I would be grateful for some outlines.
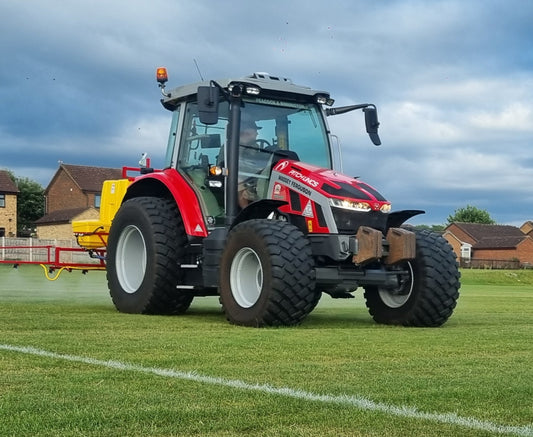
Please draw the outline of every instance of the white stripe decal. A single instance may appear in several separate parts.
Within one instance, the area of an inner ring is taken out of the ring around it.
[[[533,424],[522,426],[501,425],[468,417],[463,417],[453,413],[427,413],[410,406],[398,406],[375,402],[363,397],[347,395],[335,395],[319,394],[286,387],[275,387],[265,384],[251,384],[241,381],[201,375],[194,372],[186,372],[167,369],[148,367],[112,360],[107,361],[84,357],[57,353],[31,347],[26,347],[4,344],[0,344],[0,350],[16,352],[56,359],[87,364],[120,370],[138,372],[208,384],[260,392],[294,398],[308,401],[351,406],[367,411],[375,411],[399,417],[417,419],[461,426],[472,429],[486,431],[501,434],[510,434],[518,436],[533,437]]]

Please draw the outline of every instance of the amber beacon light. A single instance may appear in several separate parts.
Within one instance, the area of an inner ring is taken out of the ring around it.
[[[157,82],[159,82],[161,84],[165,84],[168,80],[168,76],[167,71],[165,67],[161,67],[156,69],[156,76]]]

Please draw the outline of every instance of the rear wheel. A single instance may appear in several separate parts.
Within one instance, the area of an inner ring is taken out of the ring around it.
[[[108,241],[107,256],[107,279],[111,297],[115,306],[119,311],[128,313],[163,314],[178,314],[187,310],[193,298],[192,294],[175,289],[181,276],[179,265],[187,241],[181,217],[174,202],[166,199],[147,197],[129,199],[122,205],[113,220]]]
[[[388,288],[373,286],[365,287],[365,296],[367,308],[376,322],[386,324],[394,324],[406,326],[432,327],[441,325],[446,322],[453,312],[459,295],[460,277],[454,252],[444,238],[438,234],[424,230],[415,230],[416,236],[416,258],[393,268],[398,271],[398,286],[394,288]]]
[[[221,273],[220,288],[221,301],[228,320],[236,324],[250,326],[294,325],[300,322],[314,309],[320,297],[320,292],[315,290],[315,280],[314,263],[309,242],[298,228],[286,222],[271,220],[251,220],[239,224],[230,231],[225,249],[222,255],[220,269]]]

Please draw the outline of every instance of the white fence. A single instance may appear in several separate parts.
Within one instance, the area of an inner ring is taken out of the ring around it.
[[[0,237],[0,261],[26,262],[45,263],[92,263],[99,264],[98,260],[90,258],[87,252],[57,251],[56,248],[80,248],[75,240],[56,240],[29,238],[22,238]],[[58,252],[60,259],[56,259]]]

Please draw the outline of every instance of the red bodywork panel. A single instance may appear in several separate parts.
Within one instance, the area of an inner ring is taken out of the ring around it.
[[[128,189],[128,191],[134,190],[137,184],[143,184],[150,180],[155,180],[164,185],[173,196],[178,206],[183,220],[185,231],[188,235],[198,237],[206,237],[208,234],[202,211],[200,207],[196,193],[185,179],[174,169],[166,169],[164,170],[151,173],[137,177],[132,183]]]
[[[285,201],[289,203],[281,207],[280,211],[305,217],[308,233],[327,233],[332,232],[323,220],[319,220],[319,214],[316,207],[320,205],[322,212],[331,209],[329,199],[336,198],[342,201],[347,199],[353,202],[363,202],[369,205],[372,213],[380,212],[384,206],[391,206],[389,202],[375,189],[369,185],[355,178],[346,176],[335,171],[291,160],[282,160],[273,167],[272,179],[275,181],[269,194],[272,199]],[[293,208],[296,203],[300,209]]]
[[[379,212],[383,206],[390,204],[377,190],[365,183],[355,178],[346,176],[335,171],[296,161],[282,160],[273,167],[272,175],[273,183],[267,197],[276,200],[285,201],[289,203],[281,207],[279,211],[305,217],[308,233],[327,233],[332,232],[331,225],[327,226],[328,218],[322,218],[332,209],[328,199],[334,198],[356,202],[364,202],[369,205],[373,213]],[[166,169],[137,177],[133,181],[127,192],[135,192],[137,187],[150,182],[155,182],[164,185],[173,197],[180,210],[183,220],[185,231],[188,235],[198,237],[207,237],[208,233],[204,218],[197,195],[187,180],[175,169]],[[299,204],[299,208],[294,208],[295,203]]]

